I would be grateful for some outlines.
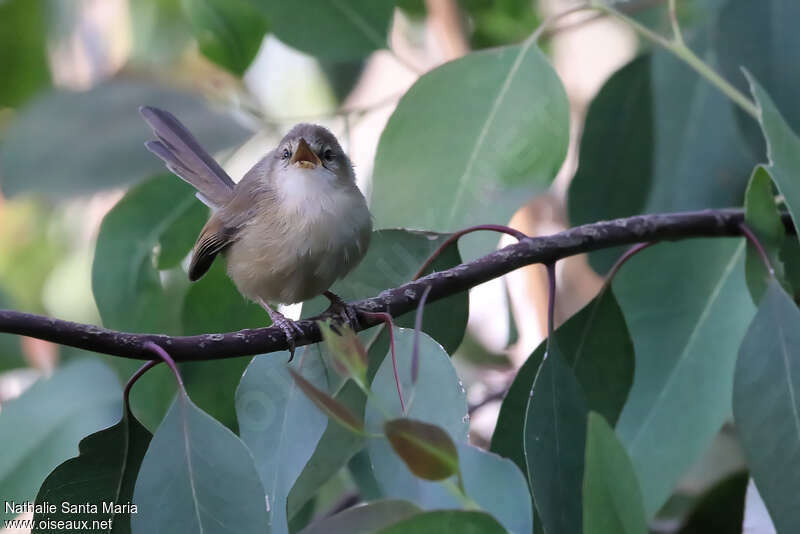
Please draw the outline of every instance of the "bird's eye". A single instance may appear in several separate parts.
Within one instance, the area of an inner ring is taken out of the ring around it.
[[[327,161],[331,161],[334,160],[335,156],[332,150],[330,149],[326,149],[323,154],[323,158]]]
[[[290,158],[292,154],[290,150],[288,148],[284,148],[282,154],[282,159],[286,159]]]

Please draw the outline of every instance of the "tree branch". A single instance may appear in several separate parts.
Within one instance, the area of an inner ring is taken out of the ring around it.
[[[360,330],[372,327],[380,322],[374,314],[383,311],[395,317],[415,309],[426,288],[430,287],[428,302],[432,302],[466,290],[529,264],[553,262],[568,256],[616,246],[646,242],[704,237],[740,236],[744,213],[739,209],[643,215],[583,225],[551,236],[527,238],[475,260],[444,271],[436,272],[396,288],[385,290],[376,296],[353,303],[359,309],[374,313],[360,315]],[[135,359],[151,360],[154,354],[146,348],[146,342],[152,342],[168,350],[175,361],[197,361],[259,354],[288,349],[283,330],[277,327],[243,330],[231,333],[173,337],[164,335],[127,333],[10,310],[0,310],[0,332],[29,336],[100,353]],[[299,346],[321,341],[321,335],[315,322],[318,318],[297,321],[305,336],[295,342]],[[787,231],[794,233],[794,228],[788,214],[782,215]]]

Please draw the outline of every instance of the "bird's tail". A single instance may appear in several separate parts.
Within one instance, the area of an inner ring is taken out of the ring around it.
[[[216,161],[206,152],[183,124],[170,112],[147,106],[141,106],[139,112],[159,139],[145,143],[146,148],[165,162],[169,170],[198,190],[197,197],[212,208],[218,208],[230,201],[235,183]]]

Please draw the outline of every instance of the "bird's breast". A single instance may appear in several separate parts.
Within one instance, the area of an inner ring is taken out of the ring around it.
[[[229,274],[241,292],[252,300],[258,297],[269,301],[287,303],[302,301],[317,295],[328,289],[333,282],[347,274],[362,258],[368,246],[371,227],[371,218],[362,195],[357,190],[353,192],[339,191],[325,195],[309,195],[305,202],[282,202],[275,206],[274,211],[255,218],[241,231],[239,238],[230,248],[228,254],[228,268]]]

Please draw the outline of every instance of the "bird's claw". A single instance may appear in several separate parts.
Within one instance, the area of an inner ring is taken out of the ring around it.
[[[358,316],[358,312],[356,307],[349,304],[337,295],[329,291],[322,293],[331,303],[324,313],[342,318],[344,323],[348,324],[354,331],[358,330],[359,323]]]

